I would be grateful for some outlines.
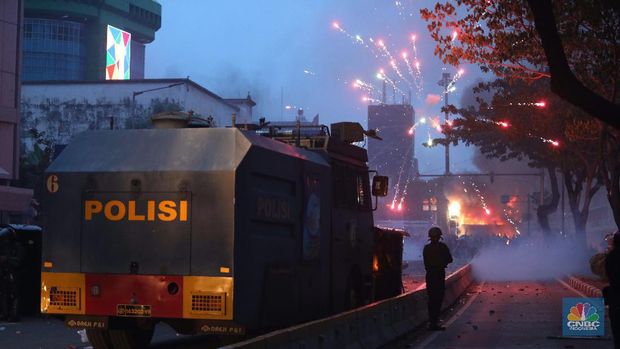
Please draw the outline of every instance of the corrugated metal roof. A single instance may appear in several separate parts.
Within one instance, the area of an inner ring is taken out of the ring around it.
[[[48,169],[47,172],[113,172],[164,171],[233,171],[240,163],[251,147],[259,147],[328,166],[327,162],[318,154],[248,132],[243,132],[234,128],[199,128],[195,129],[183,128],[181,129],[161,129],[89,131],[81,133],[64,150]]]

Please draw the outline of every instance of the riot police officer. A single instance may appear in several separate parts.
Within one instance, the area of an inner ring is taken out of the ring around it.
[[[0,315],[10,321],[19,321],[19,291],[20,271],[24,254],[24,250],[17,238],[17,233],[12,227],[7,227],[8,231],[8,237],[0,247]]]
[[[428,233],[430,243],[426,245],[423,250],[423,258],[426,271],[426,285],[428,297],[428,305],[429,323],[428,328],[431,330],[446,330],[439,325],[439,316],[445,292],[445,269],[453,260],[447,245],[440,241],[442,238],[442,232],[440,228],[436,227],[432,227]]]

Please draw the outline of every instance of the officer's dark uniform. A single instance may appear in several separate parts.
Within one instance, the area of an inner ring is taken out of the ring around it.
[[[605,261],[605,266],[606,274],[610,283],[608,292],[609,316],[615,348],[620,348],[620,233],[616,233],[614,236],[614,248],[608,254]]]
[[[12,321],[19,321],[19,294],[20,270],[24,254],[24,249],[17,239],[13,235],[9,241],[4,243],[0,248],[0,315],[7,318]],[[11,234],[15,234],[13,231]]]
[[[432,241],[423,248],[423,256],[426,273],[426,283],[428,298],[429,329],[440,329],[438,322],[445,291],[445,269],[453,260],[447,245],[439,241],[441,234],[441,230],[435,227],[428,231]]]

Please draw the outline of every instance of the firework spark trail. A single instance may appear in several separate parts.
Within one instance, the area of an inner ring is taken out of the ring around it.
[[[394,4],[398,12],[398,15],[404,19],[409,19],[406,17],[413,17],[414,13],[404,5],[402,0],[394,0]]]
[[[391,67],[396,73],[401,80],[408,84],[410,88],[414,88],[409,80],[403,75],[394,58],[382,39],[375,40],[370,36],[367,41],[360,35],[353,35],[342,27],[338,21],[332,22],[332,27],[344,35],[354,43],[362,46],[369,50],[375,58],[383,58],[387,59]],[[380,72],[386,78],[386,82],[396,91],[403,96],[405,96],[405,94],[402,90],[398,88],[398,82],[391,79],[384,73]],[[418,83],[415,88],[419,90]]]
[[[409,74],[415,82],[415,74],[412,67],[411,62],[409,61],[407,52],[403,52],[401,56],[402,56],[403,59],[407,68]]]
[[[401,14],[405,11],[405,7],[401,1],[396,0],[395,2],[395,6],[398,10],[399,11],[399,15],[403,15]]]
[[[519,230],[516,222],[510,218],[510,216],[506,210],[507,209],[503,209],[504,219],[507,222],[512,226],[515,231],[515,232],[517,235],[521,235],[521,234],[520,230]]]
[[[450,82],[447,87],[448,92],[451,92],[451,88],[455,85],[458,80],[462,77],[464,73],[464,69],[459,69],[459,71],[454,76]]]
[[[537,139],[543,142],[544,143],[548,143],[555,147],[559,147],[560,146],[560,142],[556,140],[551,139],[536,135],[533,134],[529,132],[527,134],[529,138]],[[503,128],[508,128],[512,126],[506,121],[496,121],[488,119],[485,119],[481,118],[480,121],[497,125]]]
[[[376,51],[373,46],[369,45],[364,39],[361,35],[357,34],[358,35],[352,35],[341,26],[338,22],[334,21],[332,24],[332,27],[337,30],[344,35],[354,43],[362,46],[369,50],[377,59],[382,54]],[[369,41],[374,44],[373,38],[369,38]]]
[[[403,52],[402,55],[402,57],[404,61],[408,71],[408,73],[411,77],[416,87],[417,90],[418,86],[416,75],[413,69],[411,62],[409,61],[407,52]]]
[[[411,181],[411,168],[409,168],[407,176],[407,180],[406,180],[403,192],[398,206],[399,210],[402,208],[402,204],[403,204],[408,192],[408,187]]]
[[[365,96],[361,98],[363,102],[372,103],[376,104],[381,103],[381,101],[368,96]]]
[[[398,87],[395,81],[390,78],[384,71],[385,70],[381,69],[380,70],[377,74],[377,78],[378,78],[387,82],[394,90],[400,94],[400,95],[405,96],[405,93],[400,89]]]
[[[493,4],[491,0],[487,0],[486,2],[488,6],[485,9],[481,15],[480,19],[477,21],[476,26],[477,27],[481,27],[481,23],[482,21],[486,16],[486,15],[490,13],[489,9],[492,5]]]
[[[380,40],[377,40],[376,44],[380,49],[383,53],[384,57],[390,60],[391,61],[395,59],[387,48],[383,40],[382,39],[378,39]]]
[[[428,131],[427,145],[427,146],[432,147],[434,143],[433,144],[433,139],[431,135],[430,131]]]
[[[356,79],[352,84],[352,86],[361,90],[365,91],[370,94],[375,94],[376,90],[372,84],[364,81],[360,79]]]
[[[409,136],[414,134],[416,128],[421,124],[425,124],[426,122],[426,118],[422,117],[419,121],[417,121],[412,125],[408,131]]]
[[[557,147],[560,145],[558,141],[550,139],[549,139],[542,137],[537,137],[538,138],[544,143],[549,143],[554,146]],[[532,137],[536,137],[537,136],[534,136],[530,133],[527,134]]]
[[[453,93],[456,89],[455,85],[458,80],[462,77],[464,73],[464,69],[459,69],[459,70],[448,84],[445,91],[448,93]],[[446,93],[442,93],[440,98],[440,102],[444,100]]]
[[[422,73],[420,67],[420,62],[418,56],[417,48],[416,43],[416,37],[413,33],[411,36],[412,47],[413,51],[413,62],[415,67],[416,75],[415,73],[414,83],[416,84],[418,97],[421,98],[423,94],[423,78]]]
[[[391,53],[386,46],[383,40],[378,40],[377,42],[377,46],[382,50],[383,54],[383,56],[389,60],[389,64],[399,77],[400,79],[408,84],[410,88],[414,88],[413,87],[410,81],[403,75],[398,66],[398,64]]]
[[[430,117],[430,123],[431,127],[437,131],[437,132],[442,133],[443,131],[439,117]]]
[[[397,199],[400,192],[400,182],[402,174],[403,174],[404,164],[400,166],[400,168],[397,181],[394,187],[394,194],[391,205],[391,209],[394,209],[396,204]]]
[[[402,73],[398,67],[398,65],[396,61],[394,60],[392,60],[389,62],[392,68],[396,73],[399,76],[400,80],[406,82],[409,87],[409,88],[413,88],[412,84],[411,83]]]
[[[395,205],[398,200],[398,197],[400,192],[401,180],[407,163],[407,159],[412,149],[412,147],[408,147],[400,167],[398,177],[396,184],[394,188],[394,195],[391,206],[391,209],[394,209]],[[409,166],[408,171],[410,171],[410,167]],[[407,176],[409,177],[409,172]],[[401,199],[401,203],[402,205],[402,201]]]
[[[481,205],[483,209],[487,215],[490,215],[491,212],[487,205],[485,197],[482,194],[477,185],[474,181],[471,181],[471,184],[474,189],[474,190],[479,198]]]

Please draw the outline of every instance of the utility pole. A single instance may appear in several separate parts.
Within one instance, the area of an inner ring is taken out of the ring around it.
[[[449,115],[447,110],[448,104],[448,88],[452,80],[449,73],[445,72],[442,75],[442,80],[438,81],[438,85],[443,87],[444,89],[445,123],[447,125],[449,119]],[[450,174],[449,146],[447,142],[445,145],[445,173],[446,175]]]

